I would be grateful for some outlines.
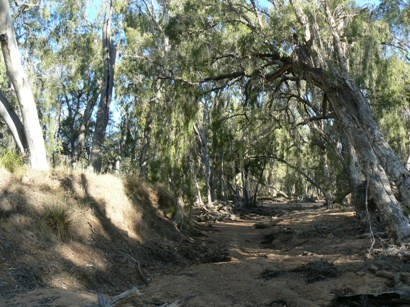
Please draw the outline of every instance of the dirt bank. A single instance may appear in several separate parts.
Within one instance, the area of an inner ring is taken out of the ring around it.
[[[188,299],[185,306],[328,306],[337,295],[378,293],[395,289],[410,290],[410,267],[397,251],[389,256],[387,248],[379,255],[369,256],[367,252],[370,245],[369,237],[358,236],[353,212],[321,209],[304,209],[302,204],[298,210],[286,210],[287,206],[271,204],[281,217],[252,214],[243,214],[240,220],[214,223],[204,223],[209,237],[198,241],[202,246],[206,246],[208,251],[217,251],[226,258],[221,262],[199,263],[184,266],[169,264],[151,274],[149,285],[139,284],[142,295],[124,305],[129,306],[159,306],[184,298]],[[12,306],[31,304],[40,306],[47,301],[50,306],[77,306],[97,303],[96,293],[53,289],[41,289],[30,293],[19,294],[4,303]]]

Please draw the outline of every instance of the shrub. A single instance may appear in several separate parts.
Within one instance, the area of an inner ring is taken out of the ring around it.
[[[47,207],[44,212],[43,219],[48,228],[52,231],[57,238],[64,242],[65,242],[73,238],[71,214],[67,208],[61,205],[52,205],[54,206]]]

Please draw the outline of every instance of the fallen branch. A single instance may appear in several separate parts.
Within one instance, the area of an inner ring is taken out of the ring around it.
[[[112,306],[107,300],[104,295],[105,294],[99,293],[98,296],[98,303],[99,305],[97,306],[104,307],[110,307]]]
[[[131,298],[135,296],[141,296],[141,294],[138,288],[136,287],[132,287],[134,288],[125,291],[113,297],[109,300],[105,298],[104,294],[100,293],[98,295],[98,306],[101,307],[113,307],[121,303],[121,302]]]
[[[141,296],[141,294],[138,288],[137,287],[133,287],[133,288],[123,292],[122,293],[118,295],[113,297],[110,301],[112,306],[114,306],[123,301],[132,297],[137,296]]]

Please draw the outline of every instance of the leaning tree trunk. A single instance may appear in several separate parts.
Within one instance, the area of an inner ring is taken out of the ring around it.
[[[25,135],[30,155],[30,164],[33,169],[44,170],[49,170],[48,162],[46,157],[46,153],[43,135],[32,90],[29,82],[24,71],[11,20],[9,4],[7,0],[0,0],[0,41],[4,60],[9,78],[15,90],[20,106]]]
[[[9,102],[5,96],[0,92],[0,116],[1,116],[11,132],[13,136],[14,140],[22,155],[24,155],[27,148],[27,144],[24,132],[24,127],[21,121],[17,115]]]
[[[410,210],[410,173],[402,163],[396,154],[385,139],[378,124],[375,119],[369,104],[367,100],[357,86],[353,82],[349,73],[348,61],[344,52],[344,43],[341,38],[340,32],[343,25],[340,20],[336,23],[335,14],[331,13],[328,0],[324,1],[326,17],[332,32],[334,49],[338,62],[341,73],[338,71],[334,71],[334,85],[340,88],[335,92],[331,91],[330,93],[337,96],[333,100],[333,106],[342,111],[347,110],[351,112],[351,119],[365,134],[381,165],[388,176],[395,184],[399,190],[403,198],[403,204]],[[338,100],[340,104],[336,104]]]
[[[104,77],[99,107],[97,113],[96,125],[94,135],[92,148],[91,152],[90,163],[94,171],[98,173],[101,172],[102,166],[102,149],[105,138],[106,126],[107,128],[109,117],[110,105],[112,98],[114,83],[114,74],[116,51],[111,31],[112,7],[112,3],[110,0],[110,6],[107,18],[106,17],[103,33],[103,49],[104,71]]]
[[[403,205],[410,209],[410,173],[390,146],[384,137],[376,120],[374,119],[372,111],[366,99],[357,87],[350,81],[338,76],[332,85],[326,80],[328,89],[321,88],[327,92],[333,106],[334,110],[338,115],[345,114],[345,121],[342,126],[349,126],[353,125],[365,133],[368,141],[389,179],[393,181],[400,192],[403,201]],[[359,150],[355,145],[355,151]]]
[[[403,205],[410,209],[410,174],[385,139],[378,124],[374,118],[369,104],[359,88],[355,85],[350,76],[348,62],[345,54],[344,45],[341,35],[344,23],[342,19],[336,20],[330,9],[329,2],[325,0],[323,2],[325,17],[328,23],[333,39],[334,66],[327,65],[321,59],[321,54],[326,55],[324,48],[317,48],[322,42],[318,34],[316,20],[311,20],[299,7],[296,0],[292,0],[291,3],[299,22],[305,28],[305,44],[299,46],[299,63],[294,69],[303,72],[303,77],[323,90],[326,94],[339,123],[351,142],[357,154],[362,167],[366,174],[369,189],[387,227],[392,235],[397,237],[398,241],[410,241],[410,232],[409,219],[405,216],[401,207],[397,200],[393,195],[389,179],[393,181],[399,190],[403,200]],[[311,67],[333,67],[328,71],[318,68]],[[302,57],[306,53],[311,57]],[[316,48],[316,52],[309,52]]]
[[[357,154],[363,170],[365,170],[369,183],[369,190],[381,214],[384,223],[392,234],[400,241],[410,241],[410,230],[409,219],[405,216],[400,204],[394,196],[390,185],[389,178],[393,180],[401,192],[403,203],[410,208],[410,174],[401,163],[400,160],[385,140],[377,123],[374,119],[368,102],[358,88],[349,80],[335,72],[333,78],[329,78],[322,70],[308,69],[307,72],[312,81],[326,93],[335,113],[337,119],[343,130],[349,138]]]

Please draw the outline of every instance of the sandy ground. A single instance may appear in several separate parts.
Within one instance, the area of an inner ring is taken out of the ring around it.
[[[220,259],[210,259],[209,263],[198,263],[183,267],[175,267],[172,263],[155,272],[149,272],[150,280],[149,285],[131,285],[140,287],[141,295],[126,302],[122,306],[160,306],[174,302],[179,299],[185,299],[184,306],[330,306],[333,299],[339,295],[377,293],[400,289],[404,291],[410,291],[410,264],[395,249],[389,248],[388,240],[377,239],[373,253],[369,255],[370,238],[359,234],[353,211],[329,210],[317,204],[300,204],[296,205],[274,204],[265,204],[256,211],[244,213],[236,221],[226,221],[201,223],[205,236],[197,240],[198,245],[206,246],[208,250],[218,254]],[[38,289],[31,292],[18,294],[11,298],[0,300],[0,306],[95,306],[98,300],[96,293],[58,289]]]

